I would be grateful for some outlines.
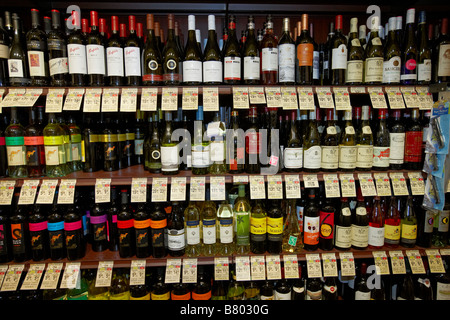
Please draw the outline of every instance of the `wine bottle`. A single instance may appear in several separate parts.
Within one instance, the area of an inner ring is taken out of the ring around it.
[[[206,129],[205,128],[203,112],[203,106],[198,106],[196,117],[196,121],[194,125],[194,133],[192,147],[191,151],[192,157],[192,173],[196,175],[204,175],[208,173],[208,169],[211,163],[210,152],[210,141],[204,138]]]
[[[165,112],[165,130],[161,140],[161,169],[163,174],[167,175],[171,175],[178,174],[179,168],[179,156],[178,144],[174,141],[172,141],[172,116],[171,112]]]
[[[304,162],[303,166],[306,172],[316,172],[320,170],[321,164],[321,155],[322,155],[320,143],[320,134],[317,126],[316,115],[320,110],[315,110],[309,112],[309,118],[308,127],[306,131],[306,134],[303,140],[304,141],[303,146],[304,155],[303,156]]]
[[[320,216],[319,209],[317,206],[316,200],[315,189],[310,189],[308,196],[308,200],[304,212],[303,234],[303,238],[304,248],[309,251],[313,251],[317,249],[319,245],[320,223]]]
[[[407,126],[405,136],[405,145],[404,168],[411,170],[420,170],[422,167],[422,149],[423,131],[422,127],[419,121],[419,110],[415,108],[411,110],[411,118]]]
[[[195,15],[188,15],[188,38],[184,52],[183,69],[183,82],[188,85],[197,85],[203,82],[202,74],[203,76],[202,65],[202,56],[201,51],[197,43],[196,37],[195,26]]]
[[[333,248],[333,240],[335,237],[335,231],[337,231],[337,224],[335,227],[335,218],[336,214],[335,209],[330,199],[326,199],[322,205],[319,211],[319,217],[320,221],[319,230],[319,247],[321,250],[328,251]],[[305,226],[308,228],[308,225]]]
[[[362,264],[361,262],[360,272],[360,276],[356,278],[355,283],[355,300],[370,300],[371,296],[371,291],[368,286],[367,267],[367,265],[364,261]]]
[[[228,284],[227,292],[226,296],[226,300],[242,300],[244,299],[245,289],[243,283],[240,281],[236,281],[236,277],[235,272],[233,269],[231,272],[230,270],[230,280]]]
[[[81,151],[82,153],[81,140],[82,142],[81,130],[78,126],[75,121],[74,115],[70,113],[67,126],[69,130],[70,134],[69,149],[71,162],[68,163],[69,171],[73,172],[77,171],[82,170],[83,166],[82,161],[82,156]]]
[[[384,245],[385,227],[385,214],[380,202],[380,196],[375,196],[374,201],[373,208],[369,216],[368,244],[369,248],[375,248],[379,249]]]
[[[3,20],[0,16],[0,87],[8,86],[9,84],[8,69],[8,63],[9,53],[11,41],[9,34],[4,27],[3,22]]]
[[[151,129],[152,127],[151,133],[148,137],[146,141],[145,161],[145,165],[146,169],[153,173],[160,173],[162,168],[161,157],[161,142],[159,134],[159,129],[157,117],[157,112],[155,112],[153,116],[153,121],[150,123],[152,124]]]
[[[258,122],[257,107],[252,105],[248,113],[248,120],[249,126],[245,134],[245,172],[250,173],[260,173],[260,165],[259,156],[261,148],[261,135],[259,131],[260,126]]]
[[[130,296],[129,279],[128,281],[129,275],[125,272],[124,268],[114,268],[113,271],[110,289],[109,290],[110,295],[109,298],[111,300],[130,300]]]
[[[265,85],[270,84],[277,84],[278,76],[278,54],[279,56],[278,41],[274,34],[272,16],[268,14],[266,22],[266,32],[263,39],[261,43],[261,83]]]
[[[29,219],[30,247],[31,257],[33,261],[40,261],[48,259],[49,255],[49,234],[47,226],[47,215],[42,212],[43,210],[41,205],[35,205],[34,210],[30,212]]]
[[[396,197],[391,197],[391,198],[387,212],[385,216],[385,227],[384,225],[385,233],[384,238],[385,245],[393,248],[397,247],[400,242],[400,214],[396,205]]]
[[[227,202],[229,201],[224,201],[219,204],[217,213],[217,217],[219,226],[219,241],[217,245],[217,254],[222,255],[229,255],[235,252],[235,246],[234,231],[233,229],[235,224],[233,214],[233,210],[232,205]]]
[[[66,250],[67,250],[66,255],[68,260],[77,260],[83,258],[85,254],[86,248],[85,238],[83,230],[82,218],[76,210],[74,205],[69,205],[68,209],[64,215],[64,238]]]
[[[303,139],[301,134],[299,134],[298,129],[296,123],[296,111],[292,111],[291,114],[290,126],[287,138],[283,156],[284,164],[285,171],[290,172],[298,172],[303,166]]]
[[[147,124],[144,118],[144,111],[140,110],[136,110],[136,116],[134,126],[134,130],[135,137],[134,142],[134,146],[133,163],[140,165],[143,165],[145,161],[144,154],[144,142],[146,138],[147,134]]]
[[[121,200],[121,205],[117,217],[118,239],[119,237],[118,248],[120,258],[125,258],[132,257],[135,253],[135,237],[134,222],[133,215],[128,204],[128,197],[127,190],[121,190],[120,196]]]
[[[368,215],[367,211],[361,191],[361,188],[358,188],[357,193],[357,203],[355,211],[355,216],[354,214],[352,218],[351,231],[351,244],[352,248],[362,250],[366,249],[368,245],[368,227],[369,229],[368,220]]]
[[[281,208],[281,204],[279,201],[275,200],[271,202],[269,208],[267,211],[267,223],[266,221],[267,229],[267,251],[272,254],[280,254],[282,251],[283,229],[283,216]]]
[[[241,55],[238,41],[236,35],[236,19],[234,15],[230,15],[229,18],[228,33],[228,37],[226,42],[224,45],[223,54],[224,76],[224,84],[239,84],[241,81]]]
[[[338,300],[338,292],[337,288],[336,279],[335,277],[326,277],[324,282],[323,284],[322,299],[325,300]]]
[[[73,29],[68,37],[67,42],[68,66],[68,70],[70,78],[70,84],[73,86],[84,86],[86,82],[87,67],[86,46],[86,40],[81,30],[81,25],[80,16],[77,11],[72,11],[72,22]]]
[[[392,119],[391,124],[389,129],[390,145],[390,156],[389,161],[391,170],[399,170],[403,168],[405,147],[405,126],[401,119],[401,110],[394,110],[392,115]]]
[[[66,36],[60,28],[60,13],[57,9],[52,9],[51,14],[52,15],[51,20],[52,29],[47,33],[47,44],[49,60],[49,72],[52,86],[66,86],[68,81],[68,60],[67,51]]]
[[[415,212],[413,205],[413,201],[412,196],[408,196],[405,209],[403,212],[401,220],[401,227],[400,225],[401,233],[400,244],[405,247],[409,247],[410,248],[415,246],[417,238],[417,220]]]
[[[164,278],[164,269],[160,267],[159,266],[156,270],[156,274],[152,277],[154,277],[153,282],[151,286],[151,291],[150,296],[151,300],[169,300],[170,298],[170,290],[169,285],[165,283]]]
[[[295,84],[296,80],[295,74],[296,68],[295,64],[296,50],[296,46],[294,41],[290,35],[290,22],[289,18],[283,18],[283,25],[282,34],[279,41],[278,46],[279,53],[278,56],[279,76],[278,81],[280,84],[291,85]],[[305,31],[309,36],[308,30]],[[312,61],[311,63],[311,72],[312,70]]]
[[[43,107],[31,107],[30,110],[29,124],[24,130],[24,143],[26,147],[26,160],[28,175],[28,177],[39,177],[45,174],[45,154],[43,132],[43,127],[41,123],[37,124],[36,113],[38,110],[42,117],[43,111],[42,112]]]
[[[368,42],[365,49],[365,63],[364,68],[365,72],[364,76],[364,80],[366,84],[381,84],[383,80],[383,65],[384,61],[383,54],[383,44],[378,31],[380,21],[378,16],[373,16],[371,20],[372,25]]]
[[[259,45],[255,35],[255,25],[253,16],[249,16],[248,19],[247,28],[248,34],[242,51],[243,63],[243,79],[245,84],[259,84],[260,80],[260,60]]]
[[[415,8],[411,8],[407,10],[406,19],[406,28],[404,40],[402,48],[402,58],[400,82],[402,85],[415,84],[417,80],[417,67],[418,52],[416,39],[414,26],[415,18]]]
[[[363,80],[364,54],[364,50],[362,46],[358,37],[358,18],[351,18],[350,23],[350,32],[347,46],[348,50],[347,65],[345,77],[345,83],[352,85],[361,84]]]
[[[94,172],[99,170],[103,166],[101,162],[103,162],[102,156],[103,154],[103,144],[99,140],[99,136],[95,121],[92,113],[84,113],[84,119],[83,123],[81,147],[82,151],[82,161],[84,164],[83,171],[88,172]]]
[[[313,72],[314,50],[314,41],[310,35],[308,28],[308,14],[302,14],[301,21],[297,23],[297,27],[299,35],[296,42],[296,58],[297,62],[296,79],[296,83],[299,84],[309,85],[313,83]]]
[[[299,220],[295,204],[295,200],[290,200],[286,205],[287,211],[287,215],[284,221],[282,236],[282,251],[292,253],[299,253],[303,246],[302,231],[301,224],[303,220],[299,221]]]
[[[104,86],[104,78],[106,73],[105,52],[104,44],[101,36],[99,31],[98,18],[98,13],[95,11],[90,11],[90,20],[91,28],[86,40],[87,71],[88,75],[88,84],[91,86]]]
[[[55,261],[60,260],[66,257],[66,252],[64,238],[64,218],[60,211],[60,206],[56,205],[56,201],[58,193],[56,192],[53,204],[50,212],[47,217],[47,222],[49,250],[49,255],[50,259]]]
[[[63,146],[65,153],[65,158],[66,163],[65,166],[66,174],[71,173],[72,171],[73,166],[70,164],[73,162],[71,149],[70,140],[70,131],[68,127],[65,122],[65,120],[61,113],[59,113],[57,119],[57,123],[61,128],[63,131]]]
[[[14,30],[12,44],[9,52],[8,63],[8,72],[10,85],[14,87],[20,87],[27,86],[31,84],[28,61],[28,56],[22,40],[23,38],[22,33],[22,29],[20,25],[20,20],[16,15],[13,19]]]
[[[163,80],[165,85],[178,85],[182,82],[182,78],[181,53],[179,52],[177,44],[175,39],[174,20],[174,15],[169,13],[168,18],[168,32],[167,41],[162,53],[163,75]],[[156,34],[156,27],[155,32]]]
[[[356,143],[355,131],[352,122],[352,111],[345,111],[344,115],[345,125],[344,130],[341,134],[339,145],[339,168],[344,171],[353,171],[356,167],[357,150]]]
[[[211,164],[208,171],[212,174],[223,174],[227,172],[226,155],[225,156],[226,144],[225,110],[225,108],[220,106],[220,112],[216,112],[214,116],[213,121],[208,124],[206,132],[207,136],[210,141],[210,158]]]
[[[342,33],[343,25],[342,19],[343,19],[342,15],[336,15],[335,33],[330,41],[331,62],[331,66],[330,79],[332,85],[341,85],[345,84],[345,76],[347,65],[347,57],[348,53],[347,46],[347,41],[345,37]]]
[[[203,71],[203,82],[206,84],[221,84],[223,80],[223,63],[221,57],[221,53],[217,41],[215,17],[214,15],[208,15],[208,36],[207,41],[203,55],[203,63],[202,67]]]
[[[124,72],[124,51],[123,47],[124,45],[120,37],[119,32],[119,20],[118,16],[111,16],[111,36],[108,40],[106,51],[107,76],[109,81],[108,81],[110,86],[122,86],[124,81],[123,82]]]
[[[427,28],[426,23],[426,15],[425,11],[419,11],[417,37],[418,42],[417,71],[417,83],[422,85],[431,83],[432,73],[432,62],[431,49],[428,44]]]
[[[32,27],[26,34],[26,39],[28,60],[29,70],[31,78],[31,85],[36,86],[47,86],[49,82],[48,62],[47,41],[47,36],[44,31],[40,28],[39,15],[39,10],[35,9],[31,9],[31,23]]]
[[[260,300],[274,300],[274,290],[273,283],[270,281],[268,280],[264,281],[264,282],[261,287],[260,294]]]
[[[359,27],[358,32],[358,37],[361,45],[363,49],[364,50],[365,50],[367,42],[366,39],[367,41],[366,37],[367,29],[365,24],[361,24]]]
[[[184,283],[174,283],[172,287],[171,296],[171,300],[191,300],[191,293],[189,285]],[[213,293],[212,295],[212,299],[210,300],[215,300],[213,296],[215,295]],[[227,293],[223,292],[223,296]],[[221,283],[223,282],[221,281],[217,281]],[[218,299],[216,300],[220,300],[222,299]]]
[[[144,49],[142,56],[142,81],[144,85],[161,85],[163,80],[163,72],[162,59],[160,49],[158,44],[156,38],[154,27],[154,14],[147,14],[146,18],[147,22],[147,29],[148,31]]]
[[[304,267],[303,265],[299,264],[298,268],[299,270],[299,277],[293,281],[292,286],[292,294],[291,296],[292,300],[305,300],[306,298],[305,282],[306,282]]]
[[[386,122],[386,109],[378,109],[378,117],[379,121],[377,130],[374,137],[373,156],[373,170],[388,170],[390,162],[390,138],[389,133]]]
[[[335,171],[338,169],[339,159],[339,149],[338,142],[339,142],[334,119],[334,110],[330,109],[327,109],[327,116],[326,114],[327,121],[325,130],[322,134],[321,149],[321,167],[323,171]]]
[[[150,218],[150,222],[151,234],[150,232],[151,240],[152,254],[153,258],[162,258],[167,255],[166,248],[165,239],[165,235],[167,232],[167,217],[160,203],[155,203],[151,212],[149,216]]]
[[[128,18],[129,34],[125,41],[124,46],[124,54],[125,76],[125,84],[129,86],[139,86],[141,83],[141,52],[140,41],[136,33],[136,20],[135,16],[129,14]]]
[[[249,201],[246,197],[245,190],[245,185],[239,185],[239,192],[238,196],[235,201],[233,211],[236,215],[236,230],[235,228],[236,236],[236,250],[237,254],[248,254],[250,250],[250,213],[251,209]]]
[[[58,124],[54,113],[50,113],[48,119],[48,123],[43,131],[45,151],[46,175],[49,177],[61,177],[66,175],[68,171],[67,164],[67,159],[66,150],[64,144],[64,137],[65,133],[62,127]]]
[[[448,34],[448,18],[443,18],[441,24],[441,32],[439,37],[436,41],[436,46],[435,44],[434,51],[436,52],[435,57],[435,65],[438,67],[434,73],[434,82],[438,83],[447,82],[449,81],[450,73],[450,62],[446,58],[446,54],[450,47],[450,38]]]
[[[261,201],[257,200],[253,200],[251,205],[250,222],[250,250],[252,253],[259,254],[265,253],[266,249],[267,235],[267,213]]]
[[[361,124],[359,128],[357,128],[357,133],[356,140],[357,150],[356,167],[360,170],[371,170],[373,163],[373,137],[372,132],[369,121],[369,106],[365,105],[361,109]]]
[[[117,134],[115,132],[111,113],[105,113],[105,123],[104,128],[100,137],[100,141],[103,145],[103,171],[114,171],[119,169],[119,165],[120,157],[119,153],[121,152],[119,145],[118,138]]]
[[[282,268],[282,274],[283,272],[282,278],[276,282],[274,289],[274,300],[291,300],[291,287],[288,281],[284,276],[284,271]]]
[[[170,256],[175,257],[183,256],[185,252],[186,243],[185,238],[185,227],[183,207],[177,202],[173,202],[172,205],[173,206],[172,217],[168,223],[168,252]]]
[[[396,31],[395,29],[396,25],[396,17],[390,17],[389,20],[389,28],[388,37],[384,49],[383,75],[383,83],[388,84],[396,84],[400,83],[401,63],[401,52],[400,45],[398,42]]]
[[[227,154],[227,162],[229,165],[229,169],[228,167],[230,173],[241,173],[244,171],[245,153],[245,141],[244,143],[241,135],[242,131],[240,127],[239,118],[239,111],[235,110],[231,110],[231,119],[228,130],[232,130],[233,148],[227,146],[226,150]]]
[[[348,199],[343,197],[341,200],[341,207],[339,213],[337,214],[337,218],[335,224],[335,233],[334,246],[339,250],[346,250],[350,249],[352,241],[352,214],[348,200]]]
[[[445,273],[440,273],[435,277],[436,285],[436,289],[434,289],[435,295],[435,299],[438,300],[449,300],[450,288],[450,276],[449,261],[448,257],[447,257],[443,259]]]
[[[135,234],[135,240],[136,258],[145,258],[150,256],[151,252],[151,237],[150,239],[151,229],[150,225],[151,223],[150,216],[145,207],[144,204],[139,203],[137,208],[133,215]]]
[[[203,248],[203,255],[208,256],[215,256],[217,249],[217,208],[214,202],[210,200],[210,190],[206,190],[206,200],[201,211],[201,216]]]
[[[134,116],[131,112],[123,117],[125,121],[121,121],[122,116],[118,115],[116,119],[116,123],[119,124],[121,123],[124,128],[123,132],[125,137],[122,149],[122,156],[123,154],[122,163],[122,168],[130,167],[134,165],[134,157],[135,135],[133,127],[132,129]]]
[[[185,254],[189,257],[199,257],[202,253],[202,247],[200,229],[200,222],[201,214],[200,210],[195,203],[190,201],[184,213],[185,218],[186,238],[186,245]]]
[[[318,278],[308,278],[306,282],[306,300],[322,300],[323,296],[323,285],[322,281]]]
[[[29,221],[29,217],[30,213],[29,206],[23,205],[18,205],[19,197],[19,193],[15,193],[13,200],[15,208],[13,210],[11,214],[10,219],[12,246],[12,253],[14,262],[22,262],[27,261],[30,257],[30,244]]]

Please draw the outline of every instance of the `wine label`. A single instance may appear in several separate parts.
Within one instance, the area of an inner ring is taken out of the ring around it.
[[[400,81],[401,63],[401,59],[399,56],[395,56],[388,60],[383,62],[383,83],[391,84],[392,83],[399,83]]]
[[[141,61],[140,63],[141,55],[140,48],[138,47],[125,47],[124,50],[125,73],[125,76],[141,76]]]
[[[9,77],[14,78],[20,78],[24,77],[23,69],[23,65],[22,60],[18,59],[8,59],[8,65]]]
[[[369,145],[358,145],[357,148],[357,152],[356,167],[361,168],[371,168],[373,165],[373,156],[374,158],[373,151],[373,146]]]
[[[63,74],[68,73],[68,58],[66,57],[62,57],[60,58],[56,58],[49,60],[49,71],[51,76],[59,74]]]
[[[216,242],[216,219],[203,219],[202,222],[203,243],[206,244],[215,244]]]
[[[405,133],[390,133],[390,156],[389,160],[390,164],[403,164],[404,160],[405,138]]]
[[[109,47],[106,49],[107,69],[107,75],[110,76],[116,76],[123,77],[124,75],[124,55],[123,48],[117,47]]]
[[[260,78],[260,57],[244,57],[244,80],[259,80]]]
[[[352,223],[351,230],[351,245],[362,248],[364,248],[368,246],[369,230],[369,226],[361,226],[353,224]],[[362,215],[367,215],[366,210],[365,208],[356,208],[357,214]],[[362,214],[361,210],[362,211],[363,209],[364,213]],[[359,209],[360,213],[357,213]]]
[[[418,64],[418,73],[417,78],[418,76],[418,81],[431,81],[432,67],[432,63],[431,59],[424,59],[424,61],[423,62]]]
[[[344,146],[340,145],[339,148],[339,168],[346,169],[352,169],[356,167],[357,151],[357,147],[355,146]]]
[[[239,57],[225,57],[224,60],[224,80],[241,80],[241,58]]]
[[[346,83],[361,83],[363,80],[363,74],[364,62],[361,60],[353,60],[351,61],[347,61],[346,78]]]
[[[381,167],[385,168],[389,167],[390,151],[390,147],[375,147],[377,146],[373,147],[373,166],[377,167]]]
[[[279,77],[278,81],[281,83],[286,82],[295,82],[295,44],[282,44],[278,46],[279,52],[279,56],[278,54],[279,60],[278,62],[279,66]],[[311,58],[312,56],[312,49],[311,51]],[[311,66],[312,64],[312,58],[311,60]]]
[[[383,80],[383,58],[381,57],[376,57],[372,58],[366,58],[365,63],[365,81],[368,82],[380,82],[380,84]]]
[[[298,66],[313,66],[314,52],[314,48],[313,44],[309,43],[302,43],[297,46],[297,54]]]
[[[186,236],[187,244],[190,245],[196,245],[200,243],[200,224],[199,220],[191,221],[193,220],[189,221],[186,221],[186,227],[187,225],[186,232]]]
[[[7,45],[1,44],[0,45],[0,59],[8,59],[9,57],[9,47]]]
[[[350,248],[351,246],[351,241],[352,231],[351,227],[346,227],[338,225],[336,225],[335,228],[335,246],[342,248]],[[347,209],[349,212],[349,208],[344,208]]]
[[[263,48],[262,51],[262,59],[261,63],[262,67],[262,71],[277,71],[278,69],[278,48]]]
[[[223,218],[219,219],[219,229],[220,243],[225,244],[229,244],[233,242],[233,218]]]
[[[186,82],[202,82],[202,63],[201,61],[189,60],[185,60],[187,61],[183,61],[183,81]]]
[[[321,157],[322,153],[321,150],[321,146],[313,146],[309,148],[304,150],[304,165],[303,163],[304,168],[309,169],[320,169],[321,165]]]
[[[337,146],[321,146],[321,153],[322,151],[321,160],[321,167],[324,169],[336,169],[338,168],[339,160],[339,147]]]
[[[314,80],[318,80],[320,75],[320,55],[318,51],[314,51],[313,54],[313,78]]]
[[[331,69],[346,69],[347,67],[347,47],[345,44],[341,44],[338,48],[333,48],[332,51],[332,64]]]
[[[303,148],[285,148],[284,151],[284,167],[288,169],[297,169],[302,168],[303,164]]]
[[[404,156],[405,161],[410,162],[419,162],[421,161],[422,153],[422,148],[423,132],[421,131],[408,131],[410,132],[406,132],[405,139],[405,158]]]
[[[318,217],[311,217],[305,216],[304,219],[304,243],[310,245],[315,245],[319,243],[319,232],[320,218]]]
[[[417,80],[417,63],[415,59],[410,59],[408,60],[403,62],[402,66],[401,67],[401,73],[400,80],[403,81],[413,80]]]
[[[28,56],[28,60],[30,76],[42,76],[42,77],[46,76],[45,69],[44,56],[44,52],[40,51],[31,51],[31,50],[27,52]]]
[[[59,153],[60,146],[47,146],[46,144],[45,149],[45,153],[46,165],[58,165],[60,164],[60,160]]]
[[[213,83],[211,82],[221,83],[223,78],[223,66],[222,61],[216,61],[213,60],[209,61],[204,61],[203,64],[203,81],[206,83]]]
[[[105,50],[104,46],[100,45],[96,45],[90,44],[86,46],[87,69],[89,75],[90,74],[97,74],[104,75],[106,74],[105,69],[106,68],[105,63]]]
[[[69,44],[67,45],[68,51],[68,57],[69,73],[72,74],[87,74],[86,53],[86,49],[85,45],[77,44]]]
[[[438,77],[446,77],[450,76],[450,59],[449,55],[450,49],[450,44],[440,44],[439,47],[438,68]]]
[[[384,245],[384,240],[385,232],[384,227],[381,227],[381,228],[369,226],[368,229],[368,244],[376,247],[380,247]]]
[[[179,154],[178,145],[176,146],[171,146],[167,147],[163,146],[161,148],[161,158],[162,170],[165,171],[176,171],[178,170],[179,158]]]

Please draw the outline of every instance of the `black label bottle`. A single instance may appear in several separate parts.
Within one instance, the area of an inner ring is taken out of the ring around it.
[[[49,243],[49,255],[51,260],[59,260],[65,258],[66,254],[65,244],[64,237],[64,218],[60,211],[60,206],[54,204],[47,218],[47,223]],[[57,199],[57,193],[55,193],[55,199]]]
[[[135,253],[135,237],[134,222],[133,215],[130,209],[128,202],[128,197],[127,190],[121,190],[121,206],[117,215],[118,243],[118,248],[120,257],[123,258],[132,257]]]
[[[67,254],[67,260],[77,260],[83,258],[85,254],[86,248],[85,238],[84,235],[82,218],[76,210],[74,206],[70,205],[67,211],[64,216],[64,233],[65,243]]]
[[[28,214],[29,214],[27,206],[22,205],[18,205],[19,195],[20,194],[16,194],[13,198],[17,199],[16,204],[16,208],[10,219],[11,223],[12,248],[13,258],[14,262],[24,262],[30,258],[30,250],[29,227]]]
[[[136,251],[136,258],[145,258],[150,256],[151,248],[151,237],[150,239],[151,229],[150,224],[151,222],[150,217],[143,204],[139,204],[138,208],[134,214],[135,241]]]
[[[46,215],[44,215],[41,205],[35,205],[32,213],[29,217],[29,226],[31,249],[31,256],[34,261],[41,261],[47,259],[49,255],[49,240],[48,223]]]
[[[150,216],[151,239],[152,253],[153,258],[161,258],[166,256],[167,254],[166,250],[165,237],[167,226],[167,217],[165,212],[160,204],[155,204]]]

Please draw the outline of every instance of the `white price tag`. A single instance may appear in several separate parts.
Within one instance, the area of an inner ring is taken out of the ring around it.
[[[405,262],[403,254],[401,250],[397,251],[389,251],[389,254],[391,262],[392,274],[406,274],[406,269]]]
[[[329,198],[336,198],[340,197],[339,180],[337,174],[323,174],[323,178],[324,180],[326,197]]]
[[[83,112],[100,112],[102,90],[101,88],[89,89],[91,88],[87,89],[86,90],[85,97],[84,99]]]
[[[441,255],[437,249],[426,249],[425,251],[427,255],[428,259],[429,268],[431,273],[440,273],[445,274],[446,271],[444,267]]]
[[[39,180],[24,180],[20,193],[18,203],[19,205],[34,204],[35,199],[39,182]]]
[[[267,193],[268,199],[283,199],[283,185],[282,176],[280,175],[268,175],[267,178]]]
[[[249,180],[247,175],[239,176],[240,175],[236,176],[234,174],[233,179],[233,184],[246,184],[250,181]]]
[[[375,186],[372,174],[368,173],[366,174],[362,173],[358,173],[359,184],[360,184],[362,196],[364,197],[375,196],[377,195]]]
[[[111,179],[96,179],[95,190],[95,203],[109,203],[111,200],[110,195]]]
[[[52,179],[50,180],[44,179],[41,184],[38,195],[36,200],[36,204],[52,204],[53,202],[55,191],[58,183],[58,179]]]
[[[299,175],[285,175],[285,187],[286,199],[297,199],[301,198],[301,194],[300,181]]]
[[[83,96],[85,92],[85,88],[81,89],[76,88],[78,89],[69,89],[64,102],[63,109],[65,111],[76,111],[80,110],[82,99],[83,101]]]
[[[389,174],[391,179],[393,192],[395,196],[405,196],[409,195],[408,189],[407,187],[406,180],[403,173],[399,172],[392,172]]]
[[[197,283],[197,259],[195,258],[191,258],[187,259],[183,259],[183,263],[182,280],[183,283]]]
[[[355,267],[353,253],[349,252],[345,252],[347,253],[339,253],[340,260],[341,264],[341,276],[355,276]]]
[[[226,187],[225,182],[225,177],[223,176],[211,176],[210,179],[210,200],[213,201],[221,201],[225,200],[226,196],[226,192],[225,187]]]
[[[248,87],[234,87],[233,85],[233,108],[236,109],[249,109]]]
[[[265,187],[264,176],[257,176],[253,175],[251,176],[250,177],[250,197],[252,200],[255,199],[264,199],[266,198],[265,193]]]
[[[281,92],[280,87],[265,87],[266,99],[268,108],[278,108],[282,107],[282,105]]]
[[[318,188],[319,186],[318,179],[316,174],[305,174],[307,175],[303,175],[303,180],[305,189],[306,188]]]
[[[390,109],[403,109],[406,107],[405,106],[402,94],[400,91],[399,87],[386,87],[385,89],[388,97],[389,105]]]
[[[21,100],[19,106],[31,107],[34,106],[34,105],[44,90],[41,88],[38,89],[26,89],[26,93],[23,95]]]
[[[338,277],[337,260],[335,254],[336,253],[322,253],[323,275],[325,277]]]
[[[132,178],[131,193],[131,201],[132,203],[141,202],[146,202],[147,198],[147,178]]]
[[[12,197],[14,193],[14,190],[16,182],[13,180],[2,180],[4,181],[0,181],[0,205],[11,205]]]
[[[321,262],[319,254],[306,254],[307,270],[308,278],[321,278],[322,276],[322,269]]]
[[[420,107],[419,104],[417,93],[414,89],[415,88],[407,87],[402,87],[400,88],[403,95],[404,100],[407,108],[418,108]]]
[[[368,89],[373,108],[376,109],[387,109],[387,104],[385,96],[382,88],[380,87],[369,87]]]
[[[294,110],[298,109],[298,102],[297,93],[295,87],[282,87],[281,89],[282,103],[283,110]]]
[[[425,274],[426,272],[423,263],[422,258],[419,252],[419,250],[406,250],[406,255],[408,258],[409,263],[413,274]]]
[[[100,261],[98,265],[97,273],[96,278],[95,287],[109,287],[111,286],[112,274],[113,269],[114,261]]]
[[[429,87],[427,86],[424,86],[420,87],[416,87],[417,96],[420,111],[421,110],[428,110],[432,109],[434,103],[432,94],[429,91]]]
[[[136,88],[122,88],[121,93],[120,112],[136,112],[137,106],[137,95],[138,89]]]
[[[142,88],[141,95],[140,111],[156,111],[157,109],[158,92],[158,88]]]
[[[49,263],[45,271],[43,280],[42,281],[40,288],[41,290],[48,289],[56,289],[58,284],[59,279],[61,275],[61,272],[63,267],[63,263]]]
[[[412,195],[424,195],[425,189],[425,184],[422,172],[408,172],[408,175],[410,183],[411,191]]]
[[[166,202],[167,200],[167,190],[168,178],[153,178],[152,185],[152,202]]]
[[[75,187],[76,183],[76,179],[62,179],[59,186],[58,198],[57,203],[60,204],[73,204],[74,202]]]
[[[228,281],[229,279],[229,261],[228,257],[215,257],[214,260],[214,280],[217,281]]]
[[[0,288],[2,284],[6,274],[9,267],[9,265],[0,265]]]
[[[3,107],[7,107],[20,106],[20,100],[21,102],[23,96],[25,95],[26,89],[9,89],[8,93],[2,101],[1,106]]]
[[[4,277],[1,289],[0,291],[15,291],[17,288],[25,266],[24,264],[12,264],[14,265],[9,265],[9,267]]]
[[[80,270],[81,262],[69,262],[67,263],[66,263],[60,287],[62,289],[71,289],[75,288],[77,284],[77,280],[80,275]]]
[[[178,283],[180,282],[181,274],[181,259],[167,259],[166,262],[165,283]]]
[[[390,180],[388,174],[386,173],[374,173],[375,182],[378,196],[390,196],[392,195],[391,190]]]
[[[218,87],[204,87],[203,90],[203,110],[206,111],[219,111],[219,92]]]
[[[320,108],[334,108],[335,106],[333,99],[332,93],[330,87],[316,87],[316,92]]]
[[[312,87],[297,87],[298,98],[299,102],[299,109],[302,110],[315,110],[314,95]]]
[[[48,89],[48,94],[47,92],[45,108],[46,113],[58,113],[62,112],[63,101],[63,97],[65,92],[65,89]]]
[[[376,269],[376,274],[379,275],[389,275],[390,273],[389,269],[388,258],[385,251],[373,251],[372,253],[374,258]]]
[[[205,201],[205,177],[191,177],[190,180],[190,200],[193,201]]]
[[[356,191],[354,175],[352,174],[340,174],[339,176],[341,184],[341,193],[342,197],[356,197]]]
[[[198,88],[196,87],[183,87],[182,98],[182,109],[185,110],[197,110],[198,108]]]
[[[250,103],[253,104],[266,104],[265,92],[264,87],[250,87],[249,89],[249,93]]]
[[[41,264],[30,264],[28,271],[20,289],[21,290],[37,290],[42,276],[45,268],[45,264],[43,263]]]
[[[280,256],[276,255],[267,255],[266,258],[266,265],[267,279],[270,280],[277,280],[282,278],[281,275],[281,267]]]
[[[336,110],[351,110],[351,106],[349,93],[347,87],[335,87],[333,88]]]
[[[251,280],[250,275],[250,260],[249,256],[238,256],[235,258],[236,276],[236,280],[239,281],[249,281]]]
[[[186,197],[186,177],[172,177],[171,180],[170,201],[185,201]]]
[[[297,255],[285,255],[283,256],[284,266],[284,277],[287,279],[297,279],[299,278],[299,274],[298,261]]]
[[[133,260],[131,261],[130,274],[130,280],[129,285],[144,285],[145,283],[145,278],[146,260],[144,259],[140,259],[138,260]]]
[[[265,267],[265,260],[263,255],[261,256],[251,256],[251,277],[252,281],[262,280],[266,280]]]
[[[162,87],[161,102],[161,107],[162,111],[176,111],[178,108],[178,88],[176,87]]]
[[[118,110],[119,98],[119,88],[104,88],[103,90],[102,99],[102,103],[101,108],[102,112],[117,112]]]

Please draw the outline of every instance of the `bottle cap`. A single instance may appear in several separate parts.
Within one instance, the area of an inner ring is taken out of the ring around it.
[[[360,25],[359,28],[359,39],[366,38],[366,31],[367,33],[366,26],[364,25]]]
[[[342,19],[343,19],[342,15],[337,15],[335,20],[336,22],[335,29],[338,30],[342,30],[343,28],[343,24]]]
[[[95,11],[91,11],[90,14],[90,18],[91,26],[98,26],[98,13]]]
[[[358,32],[358,18],[354,17],[355,18],[351,18],[350,23],[350,33],[354,33]]]
[[[125,38],[127,35],[126,24],[120,24],[120,36],[121,38]]]
[[[403,20],[402,16],[397,16],[396,19],[396,25],[395,29],[397,30],[401,30],[402,28],[402,24]]]
[[[215,16],[213,15],[208,15],[208,30],[215,30]]]
[[[136,23],[135,16],[131,15],[128,18],[129,26],[129,30],[132,31],[136,30]]]
[[[411,8],[407,10],[406,17],[406,24],[411,24],[415,22],[415,9],[413,8]]]
[[[397,21],[396,17],[390,17],[388,21],[388,27],[390,31],[394,31],[396,28],[396,21]]]
[[[424,11],[420,11],[418,17],[418,24],[425,24],[426,22],[426,12]]]
[[[111,19],[111,30],[114,31],[119,31],[119,20],[118,16],[112,16]]]
[[[301,19],[301,30],[308,30],[308,24],[309,26],[308,19],[308,14],[302,14]]]
[[[195,30],[195,16],[193,15],[189,15],[188,18],[188,30]]]
[[[149,30],[153,30],[154,28],[154,15],[152,14],[147,14],[146,18],[147,24],[147,29]]]
[[[143,36],[143,24],[141,23],[137,23],[136,26],[136,33],[139,38],[142,38]]]

